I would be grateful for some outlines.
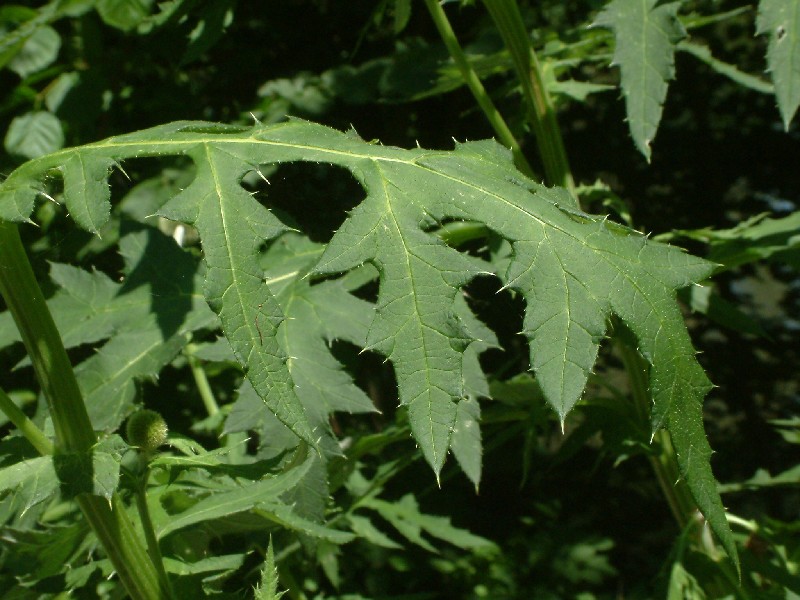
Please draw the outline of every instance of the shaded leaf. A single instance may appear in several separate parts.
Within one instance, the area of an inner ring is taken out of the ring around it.
[[[21,77],[24,78],[43,69],[51,64],[57,57],[61,44],[61,39],[59,35],[52,27],[42,26],[37,28],[31,36],[27,38],[21,48],[8,63],[7,66]]]
[[[307,535],[337,544],[346,544],[356,537],[351,533],[334,529],[304,518],[296,513],[293,508],[288,505],[267,500],[258,504],[258,511],[283,527]]]
[[[203,7],[200,11],[192,11],[196,13],[199,21],[189,35],[189,41],[186,49],[181,59],[181,64],[187,64],[199,58],[215,44],[223,34],[225,30],[233,21],[233,11],[238,0],[216,0]]]
[[[100,441],[87,453],[57,453],[51,458],[60,482],[62,495],[68,498],[87,493],[100,496],[110,501],[119,483],[121,455],[128,449],[128,445],[117,435],[112,435]]]
[[[368,517],[352,514],[347,517],[352,531],[358,535],[358,537],[363,539],[374,545],[389,549],[400,549],[402,546],[390,538],[376,527]]]
[[[52,496],[59,489],[59,481],[53,466],[53,458],[49,456],[43,456],[21,461],[0,470],[0,492],[13,492],[15,501],[23,512]]]
[[[717,72],[727,77],[738,84],[758,92],[768,94],[774,94],[775,90],[774,86],[765,80],[742,71],[737,68],[714,57],[711,53],[710,49],[706,46],[683,40],[676,45],[678,50],[692,55],[708,65]]]
[[[272,502],[269,507],[274,508],[280,504],[277,500],[280,495],[297,484],[303,477],[312,463],[308,459],[304,464],[279,475],[269,476],[257,482],[227,491],[211,494],[179,514],[171,515],[163,522],[155,524],[159,538],[185,527],[206,521],[223,518],[239,513],[252,510],[261,504]]]
[[[5,136],[4,145],[7,152],[11,155],[25,159],[36,158],[50,153],[60,149],[64,143],[64,135],[60,120],[53,114],[45,111],[29,112],[13,119]]]
[[[463,549],[493,548],[494,544],[490,541],[467,531],[453,526],[450,522],[449,517],[442,517],[425,514],[420,512],[417,502],[413,495],[407,494],[398,501],[390,503],[376,498],[366,498],[361,501],[360,505],[374,510],[395,527],[400,534],[410,541],[431,552],[439,552],[431,543],[422,536],[423,532],[433,537]]]
[[[113,27],[123,30],[129,30],[135,27],[149,15],[153,0],[98,0],[96,7],[98,13],[105,23]]]
[[[241,567],[246,557],[246,554],[230,554],[224,555],[208,557],[189,563],[165,557],[164,562],[165,569],[170,573],[181,576],[214,573],[222,571],[233,571]]]

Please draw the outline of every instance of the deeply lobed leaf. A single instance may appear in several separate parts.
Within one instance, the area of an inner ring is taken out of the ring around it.
[[[486,264],[447,246],[428,229],[448,219],[482,222],[512,245],[513,253],[506,269],[498,275],[507,287],[518,289],[527,302],[524,331],[530,342],[531,364],[546,399],[563,418],[580,398],[611,316],[616,314],[635,335],[641,352],[650,364],[654,430],[665,425],[672,436],[681,468],[695,499],[732,556],[736,554],[709,464],[710,449],[703,433],[701,405],[709,384],[698,363],[675,300],[675,290],[709,276],[711,264],[601,218],[573,210],[566,192],[537,185],[521,176],[513,167],[509,153],[492,142],[461,144],[452,152],[384,148],[309,122],[294,121],[278,125],[244,128],[202,123],[176,123],[53,154],[22,165],[0,188],[0,217],[18,220],[27,218],[45,174],[71,163],[76,182],[64,186],[67,204],[86,207],[80,224],[89,229],[100,226],[108,198],[108,187],[96,177],[117,161],[140,156],[187,155],[197,163],[197,179],[161,209],[164,216],[194,224],[200,232],[207,268],[204,291],[253,387],[273,413],[298,436],[316,446],[319,439],[297,394],[293,361],[282,344],[291,344],[283,308],[265,279],[258,257],[260,246],[287,228],[239,185],[244,175],[267,163],[303,161],[332,163],[350,169],[367,194],[332,238],[313,271],[331,275],[371,263],[380,273],[379,297],[371,315],[364,345],[383,354],[394,363],[401,403],[408,406],[412,432],[437,475],[452,445],[455,426],[475,420],[468,410],[459,418],[459,407],[475,390],[464,375],[464,353],[480,334],[456,303],[460,288],[478,274],[492,270]],[[300,285],[293,294],[307,294]]]

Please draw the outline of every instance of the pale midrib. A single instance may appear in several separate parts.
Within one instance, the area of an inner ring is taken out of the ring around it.
[[[392,206],[391,197],[387,188],[387,180],[380,171],[379,166],[378,168],[387,210],[404,249],[405,260],[411,288],[413,301],[416,315],[422,315],[418,305],[415,279],[413,276],[413,271],[410,263],[408,246],[403,235],[403,231],[396,217]],[[432,386],[430,376],[430,370],[428,362],[428,352],[426,340],[423,329],[425,325],[421,320],[421,318],[417,318],[419,334],[421,339],[425,367],[424,371],[426,382],[426,389],[430,390]],[[439,455],[435,440],[432,419],[428,419],[430,425],[429,431],[434,461],[438,461]],[[411,400],[412,403],[416,398]]]

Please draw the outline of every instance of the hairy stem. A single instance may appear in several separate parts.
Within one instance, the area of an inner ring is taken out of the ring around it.
[[[0,291],[15,321],[32,362],[38,380],[47,401],[55,432],[54,452],[89,453],[97,441],[73,371],[60,337],[21,243],[16,224],[0,221]],[[98,496],[82,494],[76,497],[76,501],[98,537],[127,590],[133,599],[152,600],[171,597],[167,582],[160,579],[156,570],[127,515],[124,505],[116,493],[110,502]]]

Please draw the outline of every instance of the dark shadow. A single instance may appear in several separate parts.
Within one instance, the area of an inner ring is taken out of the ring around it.
[[[300,230],[314,242],[327,243],[345,220],[348,212],[360,204],[365,199],[365,191],[347,169],[335,165],[305,162],[291,162],[278,165],[263,165],[260,170],[269,183],[258,177],[246,177],[243,186],[287,224]]]

